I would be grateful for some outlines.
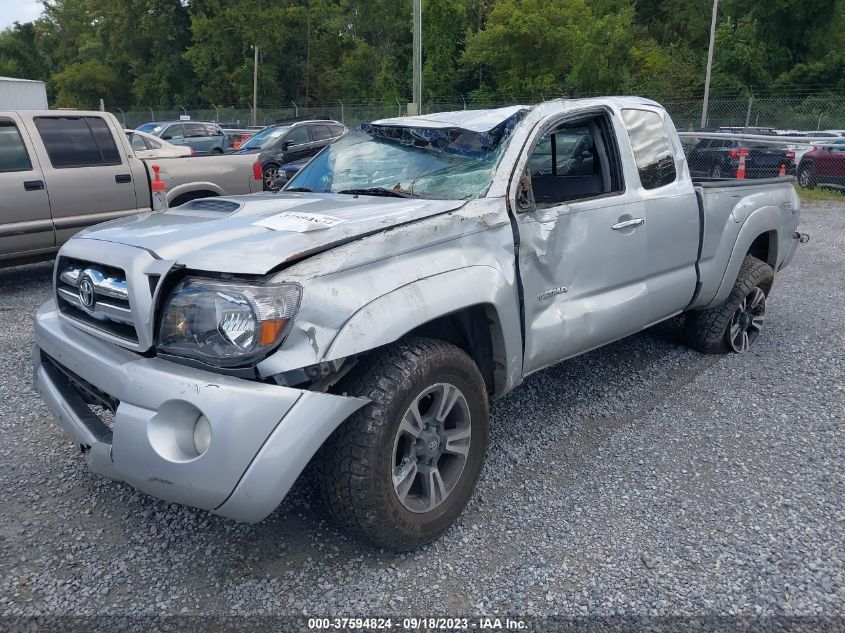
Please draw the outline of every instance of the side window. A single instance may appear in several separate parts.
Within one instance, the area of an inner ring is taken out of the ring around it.
[[[175,124],[170,126],[163,131],[160,136],[163,140],[174,139],[180,139],[184,137],[181,124]]]
[[[338,137],[344,135],[344,126],[340,125],[330,125],[329,127],[331,131],[333,137]]]
[[[29,156],[19,131],[17,127],[13,121],[5,119],[0,119],[0,172],[31,171],[32,165]]]
[[[206,128],[202,124],[194,123],[185,123],[183,125],[185,132],[185,138],[191,138],[204,137],[208,135]]]
[[[130,134],[128,135],[130,139],[132,149],[136,151],[143,151],[148,149],[147,145],[144,138],[138,134]]]
[[[303,125],[298,127],[292,128],[284,138],[284,142],[290,143],[292,145],[298,145],[308,143],[311,141],[308,131],[307,126]]]
[[[145,138],[144,140],[149,150],[150,149],[161,149],[162,147],[161,143],[158,142],[148,138]]]
[[[208,136],[222,136],[223,132],[221,128],[214,124],[204,124],[204,127]]]
[[[676,178],[675,162],[669,138],[666,132],[661,118],[657,113],[645,110],[625,109],[621,114],[628,132],[639,174],[641,183],[645,189],[649,190],[658,188],[674,182]]]
[[[621,175],[616,148],[609,125],[603,114],[574,122],[568,122],[558,126],[546,133],[537,143],[529,159],[529,165],[535,202],[539,205],[552,205],[564,202],[601,196],[622,190]]]
[[[98,117],[35,117],[35,123],[54,168],[68,168],[92,166],[119,165],[122,161],[111,132],[105,121]]]
[[[311,134],[314,141],[326,140],[332,137],[329,127],[326,125],[312,125],[311,128]]]

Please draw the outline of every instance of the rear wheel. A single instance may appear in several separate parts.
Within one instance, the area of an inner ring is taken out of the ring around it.
[[[773,284],[774,276],[772,268],[767,264],[751,256],[746,256],[733,289],[727,300],[721,305],[705,310],[688,312],[685,319],[684,333],[687,344],[704,353],[746,352],[757,339],[762,330],[766,311],[766,298]]]
[[[807,189],[811,189],[815,187],[816,183],[816,174],[813,165],[808,164],[801,167],[798,174],[798,181],[800,186]]]
[[[223,149],[218,147],[215,148],[211,150],[213,151],[211,153],[215,155],[222,155],[223,153]]]
[[[409,550],[431,541],[448,529],[468,503],[481,469],[486,451],[488,432],[488,404],[485,383],[475,363],[465,352],[450,343],[429,339],[416,338],[397,343],[363,360],[338,388],[339,392],[370,398],[372,402],[352,416],[328,440],[317,457],[316,470],[320,493],[337,523],[378,546],[396,550]]]

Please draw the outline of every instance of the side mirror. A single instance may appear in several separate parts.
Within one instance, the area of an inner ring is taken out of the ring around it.
[[[284,141],[282,144],[281,149],[282,151],[286,151],[294,144],[290,141]]]
[[[160,138],[162,138],[162,140],[168,141],[172,139],[172,136],[170,135],[164,135]]]

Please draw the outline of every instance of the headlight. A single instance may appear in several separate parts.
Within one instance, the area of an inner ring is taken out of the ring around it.
[[[299,305],[302,289],[296,284],[262,284],[213,280],[187,277],[176,286],[165,303],[158,338],[158,349],[166,353],[199,360],[218,366],[234,366],[244,364],[265,354],[282,342],[289,330]]]

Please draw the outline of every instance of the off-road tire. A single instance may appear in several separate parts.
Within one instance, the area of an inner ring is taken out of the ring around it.
[[[732,318],[741,302],[757,286],[768,296],[774,280],[774,272],[768,264],[748,254],[743,262],[731,293],[724,303],[709,309],[687,312],[684,325],[684,336],[686,344],[701,352],[711,354],[720,354],[732,351],[728,338],[728,332]]]
[[[397,551],[414,549],[435,539],[448,529],[468,503],[483,465],[488,439],[488,399],[485,384],[478,367],[464,351],[451,343],[425,338],[409,338],[384,348],[364,358],[335,388],[333,392],[368,398],[372,401],[354,414],[335,431],[315,457],[315,472],[318,490],[330,514],[337,524],[377,546]],[[440,505],[425,513],[410,512],[400,502],[393,485],[394,442],[402,417],[418,395],[431,385],[442,382],[453,384],[464,394],[471,416],[471,443],[464,467],[454,488]]]

